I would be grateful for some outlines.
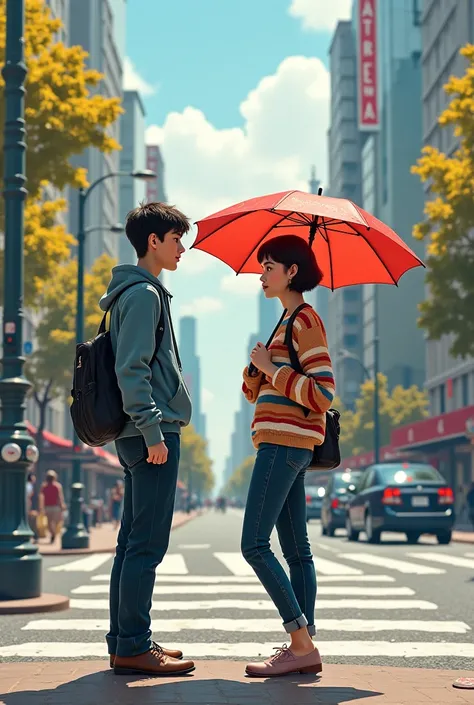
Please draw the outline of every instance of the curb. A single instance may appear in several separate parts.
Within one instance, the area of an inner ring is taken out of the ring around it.
[[[43,553],[40,549],[40,545],[37,544],[39,552],[42,557],[55,556],[64,556],[71,555],[69,556],[80,555],[99,554],[114,553],[115,549],[115,545],[113,547],[93,549],[89,548],[85,549],[60,549],[53,551],[48,551]],[[182,521],[172,526],[171,531],[181,527],[202,514],[202,512],[197,512],[197,513],[184,517]]]
[[[0,601],[0,615],[13,614],[20,614],[43,613],[63,611],[69,609],[70,602],[69,598],[61,595],[42,593],[39,597],[27,599],[16,600]]]

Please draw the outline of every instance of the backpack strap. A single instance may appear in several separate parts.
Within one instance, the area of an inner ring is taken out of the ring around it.
[[[286,315],[287,311],[285,308],[279,320],[269,338],[267,342],[265,347],[268,349],[271,343],[282,323]],[[250,376],[255,375],[255,372],[258,372],[257,368],[251,363],[249,364],[248,371]]]
[[[292,369],[299,374],[304,374],[304,372],[297,353],[294,347],[292,335],[294,322],[301,311],[309,306],[309,304],[305,303],[298,307],[291,315],[288,321],[285,333],[285,344],[288,349]],[[302,407],[306,416],[309,416],[310,410],[305,407]]]

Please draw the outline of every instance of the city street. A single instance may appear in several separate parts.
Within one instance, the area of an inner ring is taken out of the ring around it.
[[[472,631],[474,624],[474,545],[458,544],[439,546],[428,536],[415,546],[406,544],[403,536],[387,535],[380,546],[367,545],[362,534],[360,543],[349,543],[343,532],[333,538],[322,537],[319,522],[310,522],[309,529],[318,575],[317,642],[325,663],[451,669],[471,669],[474,657]],[[172,532],[170,551],[158,573],[152,614],[154,635],[159,643],[180,648],[191,658],[244,660],[270,656],[273,648],[286,641],[278,614],[239,553],[242,511],[231,509],[225,514],[210,511]],[[108,583],[111,561],[111,554],[94,554],[86,556],[43,557],[43,590],[70,595],[71,609],[57,614],[9,616],[0,617],[0,661],[27,661],[96,659],[106,657],[104,635],[108,626]]]

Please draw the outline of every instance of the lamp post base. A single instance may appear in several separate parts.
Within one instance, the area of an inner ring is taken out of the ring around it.
[[[82,509],[83,499],[82,495],[83,487],[82,483],[73,483],[71,490],[70,514],[68,526],[62,537],[62,549],[85,549],[89,548],[89,536],[82,521]]]
[[[30,546],[34,546],[26,538],[26,551],[22,545],[13,547],[10,556],[6,551],[6,547],[4,543],[2,546],[2,553],[0,557],[0,573],[2,577],[0,591],[0,601],[7,600],[19,600],[37,598],[41,595],[42,579],[42,561],[35,545],[33,554],[28,550]]]

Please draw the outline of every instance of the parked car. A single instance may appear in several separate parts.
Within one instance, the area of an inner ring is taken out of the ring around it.
[[[454,519],[454,495],[443,476],[432,465],[419,463],[383,463],[367,468],[360,478],[346,511],[346,527],[349,540],[356,541],[361,531],[365,531],[369,543],[379,543],[382,531],[404,532],[409,543],[416,543],[421,535],[425,533],[435,534],[439,544],[450,544]]]
[[[308,523],[312,519],[319,519],[321,515],[321,508],[326,489],[322,486],[306,485],[306,497],[307,519]]]
[[[363,471],[341,471],[337,470],[332,472],[327,485],[325,494],[322,505],[321,513],[322,535],[334,536],[335,530],[345,528],[346,522],[346,508],[347,502],[350,497],[350,490],[355,488],[357,482]]]

